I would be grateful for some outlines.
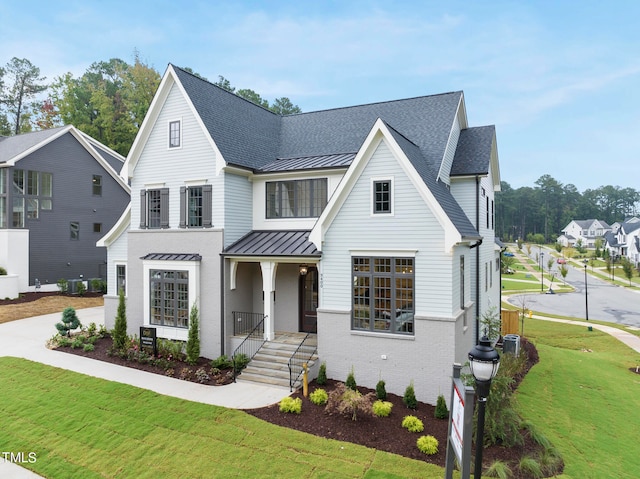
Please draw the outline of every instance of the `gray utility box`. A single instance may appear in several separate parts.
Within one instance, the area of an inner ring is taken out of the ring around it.
[[[503,337],[503,354],[511,353],[518,357],[520,350],[520,336],[515,334],[508,334]]]

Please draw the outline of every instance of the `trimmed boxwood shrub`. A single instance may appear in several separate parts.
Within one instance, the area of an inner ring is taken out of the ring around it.
[[[321,388],[317,388],[310,394],[309,398],[312,403],[318,405],[324,405],[326,404],[328,400],[328,396],[327,392],[323,389]]]
[[[438,452],[438,448],[439,442],[435,437],[431,435],[421,436],[417,441],[417,446],[419,450],[425,454],[429,455],[433,455]]]
[[[372,408],[374,414],[379,417],[388,417],[391,413],[393,405],[391,402],[387,401],[378,400],[373,403]]]
[[[299,398],[284,397],[279,404],[279,412],[289,413],[300,414],[302,407],[302,400]]]
[[[402,423],[402,427],[406,429],[411,432],[422,432],[424,429],[424,425],[422,421],[418,417],[411,415],[404,417]]]

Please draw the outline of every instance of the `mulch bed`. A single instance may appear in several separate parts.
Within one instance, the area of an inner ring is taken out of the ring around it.
[[[62,296],[76,298],[80,297],[79,295],[63,294],[56,291],[49,291],[45,292],[32,292],[20,293],[19,297],[11,299],[0,299],[0,306],[15,304],[29,303],[48,296]],[[90,292],[86,291],[82,296],[87,298],[100,297],[104,296],[104,292]]]
[[[445,462],[448,426],[448,419],[435,419],[435,407],[429,404],[419,402],[416,410],[408,409],[404,404],[401,396],[387,393],[387,400],[394,405],[390,417],[359,416],[356,422],[349,417],[327,413],[324,407],[315,405],[298,390],[291,397],[300,397],[303,402],[301,414],[280,413],[278,404],[262,408],[246,410],[249,414],[273,424],[305,432],[326,438],[349,442],[423,461],[444,467]],[[86,352],[79,348],[73,349],[69,347],[58,348],[59,351],[91,358],[162,375],[167,375],[165,370],[157,366],[130,361],[106,354],[113,342],[108,336],[95,342],[95,351]],[[493,446],[484,449],[483,460],[485,466],[496,460],[500,460],[511,464],[514,479],[525,479],[518,475],[517,464],[520,458],[539,449],[525,434],[525,442],[523,446],[509,448]],[[181,371],[188,369],[192,372],[182,379],[198,382],[194,372],[199,368],[210,370],[210,359],[200,357],[195,367],[177,361],[174,369],[174,377],[181,378]],[[437,454],[428,456],[420,452],[415,443],[421,435],[432,435],[439,441],[439,450]],[[534,346],[521,337],[521,346],[527,353],[529,359],[525,373],[516,379],[515,389],[530,368],[538,362],[538,353]],[[423,421],[425,428],[422,433],[412,433],[401,427],[402,418],[407,415],[414,415]],[[230,371],[224,371],[222,375],[203,383],[214,386],[229,384],[231,380]],[[329,393],[339,382],[329,379],[323,387]],[[372,389],[357,387],[362,394],[375,393]],[[320,387],[313,380],[309,386],[309,393]]]

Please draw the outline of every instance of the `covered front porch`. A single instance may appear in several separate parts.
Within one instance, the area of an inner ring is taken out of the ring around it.
[[[319,304],[319,280],[318,265],[321,253],[308,240],[308,231],[253,231],[223,251],[225,273],[224,278],[224,334],[230,348],[236,337],[248,334],[263,319],[263,339],[271,342],[276,336],[276,332],[313,333],[317,331],[317,308]]]

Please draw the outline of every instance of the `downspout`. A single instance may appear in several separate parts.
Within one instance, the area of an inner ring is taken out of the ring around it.
[[[225,258],[221,253],[220,270],[221,287],[220,290],[220,301],[221,319],[220,324],[221,346],[221,350],[220,354],[221,356],[225,354],[225,345],[226,341],[225,330],[225,295],[226,285],[224,272],[225,270]]]
[[[476,285],[476,304],[475,327],[476,334],[475,341],[475,345],[479,344],[479,339],[480,333],[479,329],[480,317],[480,250],[476,249],[476,279],[475,283]],[[477,174],[476,178],[476,226],[478,233],[480,233],[479,220],[479,204],[480,182],[480,178]],[[479,246],[479,242],[476,246]]]

